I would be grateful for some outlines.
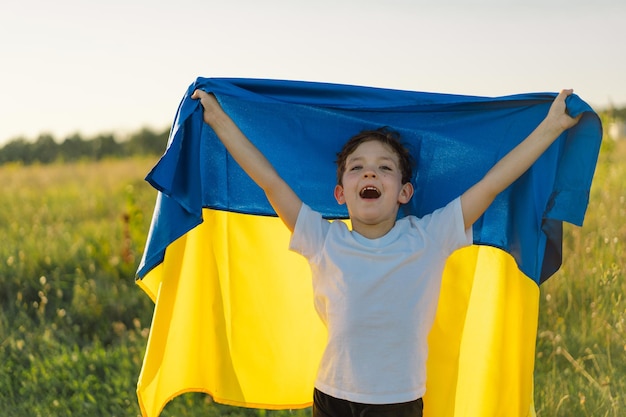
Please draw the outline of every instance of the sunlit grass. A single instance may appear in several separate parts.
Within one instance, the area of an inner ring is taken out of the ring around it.
[[[3,165],[0,170],[0,288],[0,415],[4,417],[41,416],[138,416],[140,412],[135,391],[145,349],[154,304],[136,285],[133,279],[145,242],[157,193],[143,179],[156,160],[132,159],[39,166]],[[162,416],[305,416],[307,411],[272,411],[245,409],[215,405],[206,394],[185,394],[168,404]]]
[[[626,341],[625,326],[626,310],[624,269],[626,265],[626,254],[624,246],[626,242],[626,142],[613,143],[607,142],[603,148],[591,191],[591,201],[583,227],[566,226],[563,245],[564,259],[562,268],[555,276],[542,285],[535,376],[535,396],[538,416],[621,416],[626,408]]]
[[[134,271],[142,250],[156,193],[141,179],[154,162],[147,159],[59,165],[21,167],[14,165],[0,167],[0,237],[0,368],[0,408],[2,416],[54,416],[83,415],[132,416],[138,414],[134,392],[150,322],[153,304],[139,293],[133,281]]]
[[[62,165],[36,166],[0,165],[0,351],[0,408],[2,416],[137,416],[139,412],[135,391],[154,304],[133,282],[154,207],[156,192],[142,179],[156,160],[128,159]],[[583,228],[566,225],[564,239],[564,263],[559,273],[542,285],[535,378],[535,406],[539,417],[566,416],[620,416],[626,408],[626,317],[624,268],[626,261],[626,142],[604,144],[591,193],[591,201]],[[217,406],[204,394],[185,394],[167,405],[162,416],[310,416],[309,410],[274,412]]]

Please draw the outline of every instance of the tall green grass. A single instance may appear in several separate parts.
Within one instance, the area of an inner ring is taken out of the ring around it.
[[[156,160],[135,159],[34,166],[8,165],[0,166],[0,375],[0,415],[4,417],[105,416],[138,416],[140,412],[135,391],[147,340],[154,304],[135,284],[133,279],[142,253],[157,193],[142,179]],[[272,411],[243,409],[213,404],[207,395],[187,394],[172,401],[163,412],[162,416],[258,416],[305,415],[307,411]]]
[[[538,416],[605,416],[616,417],[626,415],[626,277],[626,141],[618,142],[604,141],[591,192],[589,208],[582,228],[568,225],[565,229],[563,246],[564,258],[562,267],[556,275],[541,286],[541,296],[535,372],[535,402]]]
[[[132,282],[147,234],[156,194],[142,179],[155,161],[147,158],[39,166],[0,165],[0,416],[139,416],[135,391],[153,310],[152,302]],[[603,149],[592,190],[590,208],[583,228],[566,227],[564,239],[564,264],[560,271],[542,286],[535,380],[535,402],[538,416],[619,416],[625,408],[626,387],[624,278],[626,227],[626,143],[607,143]],[[167,405],[162,416],[307,416],[310,410],[278,411],[253,410],[215,405],[204,394],[184,394]]]
[[[138,414],[134,389],[151,317],[152,303],[139,293],[132,279],[150,217],[150,207],[154,202],[154,194],[140,179],[153,161],[143,160],[25,167],[14,165],[0,167],[0,300],[0,413],[4,416],[58,416],[81,415],[134,416]]]

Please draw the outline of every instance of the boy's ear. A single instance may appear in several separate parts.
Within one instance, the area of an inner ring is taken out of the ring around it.
[[[411,182],[408,182],[404,184],[403,185],[398,198],[398,202],[401,204],[405,204],[409,202],[414,192],[414,188]]]
[[[343,187],[340,185],[336,185],[334,191],[334,195],[337,202],[341,205],[345,204],[345,200],[344,191]]]

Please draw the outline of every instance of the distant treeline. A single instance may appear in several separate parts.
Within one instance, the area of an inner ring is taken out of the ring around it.
[[[144,128],[121,140],[112,134],[100,134],[91,138],[85,138],[78,134],[72,135],[59,142],[51,134],[42,134],[35,141],[22,138],[13,139],[0,148],[0,165],[12,162],[18,162],[26,165],[36,163],[46,164],[56,162],[68,162],[80,160],[98,160],[109,157],[126,157],[140,155],[161,155],[165,150],[169,133],[169,128],[159,131],[155,131],[149,128]],[[603,120],[626,121],[626,107],[605,109],[598,112]]]
[[[51,134],[42,134],[34,141],[23,138],[14,139],[6,143],[0,150],[0,165],[12,162],[18,162],[26,165],[36,163],[46,164],[56,162],[68,162],[82,160],[98,160],[110,157],[126,157],[140,155],[159,155],[164,152],[169,134],[169,128],[161,131],[155,131],[149,128],[144,128],[122,140],[118,139],[114,134],[100,134],[90,138],[85,138],[78,134],[72,135],[59,142]]]

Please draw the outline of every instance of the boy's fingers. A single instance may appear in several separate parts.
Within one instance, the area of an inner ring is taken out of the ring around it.
[[[195,89],[191,96],[192,99],[201,99],[207,97],[209,97],[209,94],[203,90],[199,89]]]
[[[569,96],[573,93],[573,89],[562,89],[559,95],[564,97],[565,98]]]

